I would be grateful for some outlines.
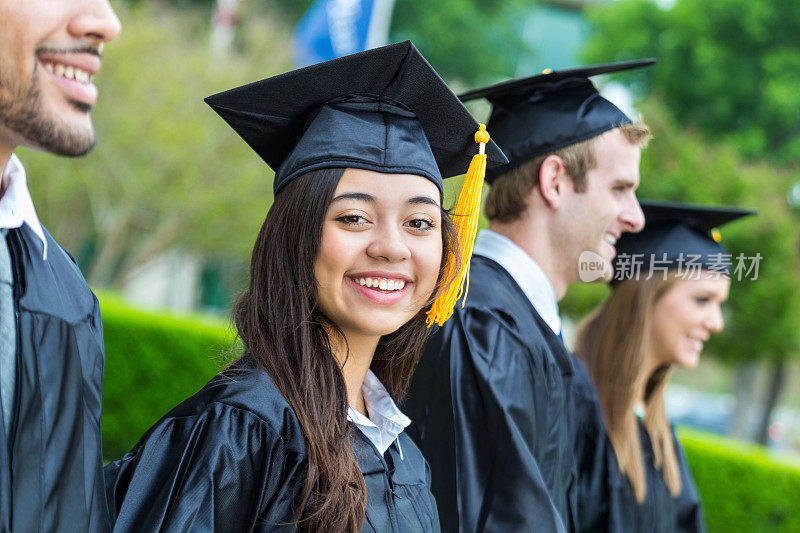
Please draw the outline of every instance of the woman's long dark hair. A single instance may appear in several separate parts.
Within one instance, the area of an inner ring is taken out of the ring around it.
[[[319,251],[325,216],[344,169],[322,169],[310,172],[293,180],[276,197],[257,238],[252,256],[249,287],[235,305],[233,318],[244,347],[243,359],[265,370],[294,411],[304,434],[308,457],[307,477],[293,517],[301,528],[312,531],[359,531],[365,517],[366,489],[362,475],[350,447],[347,418],[348,400],[344,379],[326,331],[339,331],[318,309],[314,263]],[[395,332],[380,338],[371,368],[397,401],[404,395],[427,336],[424,308],[417,315]],[[458,245],[450,217],[442,212],[443,258]],[[442,268],[437,293],[441,288]]]

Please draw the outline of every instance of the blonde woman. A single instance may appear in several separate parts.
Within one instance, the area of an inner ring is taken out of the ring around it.
[[[723,330],[722,308],[730,289],[730,258],[713,228],[750,213],[742,209],[702,207],[681,204],[642,202],[647,226],[640,234],[626,234],[618,243],[611,294],[580,328],[576,352],[585,363],[597,392],[603,420],[592,430],[591,415],[586,415],[578,443],[578,451],[593,458],[585,461],[594,469],[594,477],[581,475],[580,506],[584,520],[579,529],[586,531],[630,531],[655,532],[704,531],[704,524],[700,502],[682,450],[664,410],[664,391],[673,367],[695,368],[708,337]],[[587,402],[583,411],[591,412]]]

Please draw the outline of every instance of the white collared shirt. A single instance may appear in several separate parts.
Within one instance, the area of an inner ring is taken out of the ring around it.
[[[24,222],[28,225],[40,239],[42,243],[42,256],[45,261],[47,257],[47,243],[44,232],[35,210],[27,185],[26,173],[22,164],[16,155],[12,155],[2,174],[2,188],[4,192],[0,198],[0,228],[9,229],[21,227]]]
[[[498,233],[488,229],[482,229],[478,234],[473,253],[490,259],[496,262],[504,268],[518,284],[537,312],[557,336],[561,331],[561,319],[559,314],[558,303],[553,286],[539,265],[521,248],[508,238]]]
[[[361,388],[369,417],[348,406],[348,420],[354,423],[363,434],[372,442],[382,456],[390,446],[412,421],[399,409],[384,386],[371,370],[368,370]],[[398,441],[398,448],[401,460],[404,458]]]

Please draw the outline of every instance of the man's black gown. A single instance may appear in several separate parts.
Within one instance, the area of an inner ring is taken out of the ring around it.
[[[497,263],[485,257],[472,256],[469,291],[464,308],[457,304],[453,318],[433,333],[413,377],[404,409],[413,421],[409,431],[432,466],[433,487],[444,531],[564,531],[573,520],[571,502],[575,467],[571,405],[572,358],[561,341],[545,323],[510,274]]]
[[[584,363],[576,357],[573,384],[573,419],[575,430],[575,438],[574,449],[577,471],[574,490],[571,494],[574,500],[573,506],[576,510],[571,530],[577,532],[593,532],[614,531],[609,516],[611,491],[609,465],[613,455],[606,433],[601,411],[595,388]]]
[[[120,460],[105,466],[109,505],[116,517],[115,531],[126,532],[156,531],[290,531],[297,528],[290,521],[306,475],[306,450],[300,425],[291,408],[263,370],[241,365],[214,378],[201,390],[168,413],[146,433],[133,449]],[[430,473],[423,457],[409,437],[402,432],[383,457],[361,432],[352,428],[351,446],[364,476],[367,488],[367,511],[363,531],[390,532],[430,532],[439,530],[436,506],[430,491]]]
[[[8,439],[0,436],[0,532],[16,531],[101,532],[110,529],[103,482],[100,424],[102,386],[104,367],[103,336],[98,301],[90,290],[73,258],[44,230],[47,246],[47,259],[43,258],[42,242],[28,224],[9,230],[6,238],[12,263],[17,329],[17,363],[15,401]],[[4,426],[0,409],[0,429]]]
[[[682,481],[682,493],[677,497],[673,497],[665,483],[660,469],[655,466],[652,444],[644,424],[640,421],[639,426],[647,486],[646,499],[641,505],[637,502],[628,479],[620,472],[616,456],[607,435],[594,393],[593,384],[582,363],[578,362],[574,385],[576,393],[575,414],[577,437],[575,449],[579,464],[577,497],[578,523],[575,530],[580,532],[615,533],[695,533],[705,531],[704,522],[697,492],[681,447],[673,431],[672,436],[675,444]]]

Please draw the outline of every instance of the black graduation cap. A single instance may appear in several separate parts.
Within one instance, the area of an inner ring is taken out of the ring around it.
[[[479,125],[412,43],[405,41],[332,60],[296,70],[210,96],[205,100],[275,171],[274,189],[276,193],[293,178],[315,169],[337,167],[352,167],[388,173],[406,173],[425,176],[443,190],[442,178],[464,174],[477,150],[474,137]],[[501,150],[491,140],[486,146],[487,167],[508,162]]]
[[[510,160],[508,164],[496,167],[487,172],[487,181],[491,181],[498,176],[536,157],[594,137],[632,121],[619,108],[601,96],[589,78],[595,76],[653,65],[657,60],[650,58],[555,71],[547,70],[540,74],[526,78],[512,80],[467,92],[458,97],[464,102],[484,97],[493,105],[487,128]]]
[[[721,237],[717,227],[756,212],[751,210],[734,207],[696,205],[663,201],[641,200],[640,204],[645,216],[645,227],[640,233],[624,233],[616,245],[617,254],[613,262],[614,272],[613,283],[658,270],[663,271],[679,269],[703,269],[728,275],[730,271],[730,256],[720,241]]]

